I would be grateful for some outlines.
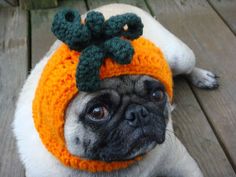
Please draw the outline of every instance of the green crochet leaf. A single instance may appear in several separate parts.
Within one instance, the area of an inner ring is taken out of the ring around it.
[[[56,14],[53,21],[52,26],[52,31],[57,38],[62,41],[68,45],[70,49],[75,50],[81,52],[79,60],[80,61],[77,67],[76,76],[76,83],[79,90],[82,91],[91,92],[99,89],[100,85],[99,71],[104,59],[108,57],[114,59],[117,63],[122,64],[128,64],[130,63],[134,53],[134,49],[130,43],[127,39],[132,40],[137,38],[142,35],[143,31],[143,25],[140,17],[132,13],[128,13],[121,15],[113,16],[106,21],[105,20],[103,14],[99,12],[92,11],[87,14],[84,24],[81,21],[81,17],[78,11],[73,9],[63,9]]]
[[[132,61],[131,60],[134,53],[134,50],[129,41],[125,40],[122,40],[122,39],[118,37],[114,37],[114,38],[108,40],[104,42],[104,46],[103,47],[107,53],[106,57],[107,56],[115,60],[117,63],[122,64],[128,64]]]

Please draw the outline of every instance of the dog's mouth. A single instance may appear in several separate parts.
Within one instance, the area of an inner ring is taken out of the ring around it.
[[[125,145],[118,147],[117,146],[116,152],[113,148],[109,147],[114,150],[113,151],[109,153],[109,151],[104,151],[107,153],[100,153],[100,160],[107,161],[105,162],[118,161],[131,160],[139,156],[142,156],[146,154],[156,147],[156,145],[164,143],[165,137],[163,136],[160,141],[160,137],[157,137],[157,135],[139,135],[139,137],[136,137],[133,141],[133,142],[125,144]],[[132,134],[129,136],[132,137]]]
[[[145,136],[139,139],[131,145],[131,147],[128,152],[127,157],[125,160],[132,159],[138,156],[141,156],[151,151],[158,143],[155,137],[153,136],[149,137]]]

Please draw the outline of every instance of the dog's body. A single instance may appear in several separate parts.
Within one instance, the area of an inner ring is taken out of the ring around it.
[[[34,126],[32,115],[32,103],[37,85],[43,70],[49,58],[62,42],[56,41],[46,55],[32,71],[23,88],[19,98],[15,115],[15,119],[13,125],[21,160],[25,165],[27,177],[50,177],[54,176],[59,177],[109,177],[113,176],[126,177],[132,177],[137,176],[141,177],[162,176],[202,177],[203,176],[199,168],[196,163],[188,153],[185,148],[175,136],[173,130],[170,112],[171,112],[171,106],[169,105],[168,121],[165,142],[157,146],[145,155],[142,160],[126,169],[110,172],[90,173],[73,169],[62,165],[54,156],[49,153],[42,143]],[[161,48],[169,63],[174,75],[181,74],[188,74],[192,82],[199,87],[211,88],[216,87],[216,83],[215,76],[209,72],[195,67],[195,58],[193,52],[182,42],[164,28],[152,17],[147,13],[142,10],[132,6],[121,4],[112,4],[95,10],[101,11],[104,15],[107,18],[112,15],[120,14],[128,12],[132,12],[141,17],[144,24],[144,32],[143,36],[151,41]],[[68,109],[71,109],[70,105]]]

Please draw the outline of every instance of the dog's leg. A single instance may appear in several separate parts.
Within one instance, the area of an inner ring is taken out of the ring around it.
[[[195,66],[196,61],[195,56],[191,49],[187,47],[183,47],[181,51],[183,52],[179,51],[174,54],[170,54],[168,57],[168,62],[172,70],[174,76],[181,75],[185,75],[190,82],[195,86],[199,88],[206,89],[213,89],[218,88],[219,85],[217,80],[218,76],[211,72],[207,70],[199,68]],[[172,56],[172,55],[176,55],[177,56]]]
[[[218,76],[211,72],[200,68],[194,67],[192,71],[188,74],[187,73],[187,78],[189,79],[191,83],[197,87],[205,89],[213,89],[218,88],[219,85],[217,80]]]
[[[137,14],[141,18],[144,25],[143,36],[151,41],[159,47],[160,47],[164,54],[172,70],[174,75],[186,75],[190,82],[197,87],[202,88],[209,89],[213,89],[218,87],[216,76],[212,73],[208,71],[201,69],[195,67],[196,62],[195,61],[195,56],[193,52],[185,43],[180,40],[166,29],[154,18],[148,13],[141,9],[134,6],[129,5],[125,4],[109,4],[111,5],[106,5],[94,10],[99,11],[103,13],[106,19],[114,15],[130,12]]]

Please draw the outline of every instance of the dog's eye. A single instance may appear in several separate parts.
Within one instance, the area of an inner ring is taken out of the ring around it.
[[[89,110],[88,115],[90,119],[97,121],[104,120],[108,118],[109,112],[106,106],[101,104],[102,105],[97,105],[93,107],[91,107],[93,108]]]
[[[151,99],[158,102],[162,101],[164,97],[164,92],[160,90],[156,90],[156,91],[151,92]]]

